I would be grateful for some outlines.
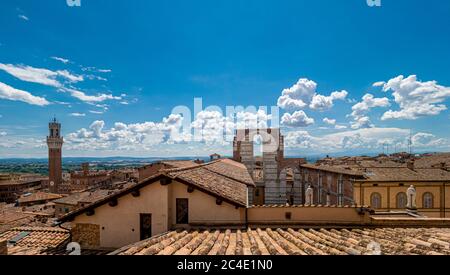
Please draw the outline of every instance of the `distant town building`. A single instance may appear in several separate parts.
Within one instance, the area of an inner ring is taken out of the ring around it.
[[[35,192],[37,193],[26,194],[22,195],[17,201],[18,206],[22,207],[25,206],[32,206],[36,205],[45,204],[54,200],[62,198],[62,195],[43,192]]]
[[[72,172],[70,176],[71,188],[72,191],[78,191],[99,188],[107,188],[111,187],[112,183],[111,177],[107,171],[90,171],[89,167],[89,163],[83,163],[81,171]]]
[[[37,187],[41,187],[43,182],[45,182],[47,179],[43,177],[33,176],[32,177],[24,176],[23,178],[19,176],[10,177],[3,175],[2,180],[0,180],[0,202],[13,203],[23,194],[26,189]]]
[[[49,166],[49,189],[51,193],[59,193],[59,186],[63,183],[62,176],[62,154],[63,138],[61,135],[61,124],[57,122],[56,118],[51,122],[49,124],[49,134],[47,137],[48,152]]]

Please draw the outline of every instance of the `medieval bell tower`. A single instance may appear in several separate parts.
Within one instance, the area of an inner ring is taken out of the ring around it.
[[[59,193],[59,187],[62,182],[62,153],[63,139],[61,136],[61,124],[57,122],[56,118],[49,123],[49,136],[47,136],[47,142],[49,153],[49,186],[50,192],[55,193]]]

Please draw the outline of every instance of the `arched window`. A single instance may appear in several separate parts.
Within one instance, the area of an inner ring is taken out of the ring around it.
[[[381,195],[378,193],[373,193],[371,196],[371,207],[375,209],[380,209],[382,204],[381,202],[382,200]]]
[[[434,207],[434,198],[432,193],[426,192],[423,196],[423,208],[428,209],[430,209]]]
[[[396,199],[396,208],[399,209],[405,209],[407,205],[407,197],[406,193],[402,192],[401,192],[397,194]]]

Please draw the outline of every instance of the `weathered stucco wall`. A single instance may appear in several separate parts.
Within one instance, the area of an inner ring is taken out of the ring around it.
[[[176,226],[176,198],[187,198],[189,201],[189,219],[190,225],[202,225],[211,226],[223,224],[238,224],[243,225],[245,221],[245,208],[236,208],[234,205],[224,202],[220,205],[216,205],[216,198],[198,190],[191,193],[188,192],[188,186],[175,181],[168,185],[161,185],[158,181],[140,189],[140,197],[134,197],[130,194],[124,196],[118,199],[118,206],[112,207],[106,204],[95,209],[95,214],[91,216],[83,214],[75,218],[73,224],[80,224],[85,225],[81,228],[96,228],[88,225],[98,225],[100,229],[100,247],[107,248],[117,248],[131,243],[140,241],[140,213],[152,214],[152,235],[157,235],[178,227],[190,227],[185,225]],[[90,236],[95,235],[84,231],[81,235]]]

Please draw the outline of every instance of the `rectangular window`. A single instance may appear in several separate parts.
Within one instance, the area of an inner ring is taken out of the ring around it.
[[[152,236],[152,215],[150,214],[140,214],[140,238],[141,240],[145,240],[151,238]]]
[[[189,214],[188,199],[176,199],[176,223],[179,224],[188,224],[189,222]]]

